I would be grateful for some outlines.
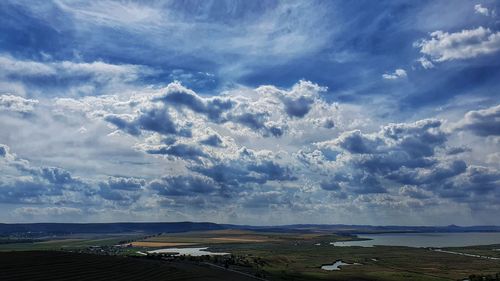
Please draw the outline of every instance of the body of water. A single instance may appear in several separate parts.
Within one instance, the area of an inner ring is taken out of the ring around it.
[[[188,255],[193,256],[214,255],[229,255],[229,253],[219,253],[207,251],[208,247],[204,247],[200,248],[171,248],[161,249],[150,251],[147,252],[150,253],[176,253],[176,255]]]
[[[340,260],[338,260],[334,263],[329,265],[323,265],[322,264],[321,269],[331,271],[336,271],[341,269],[341,266],[356,265],[360,265],[356,263],[352,264],[346,263]]]
[[[393,246],[424,247],[458,247],[495,244],[500,244],[500,233],[470,232],[472,233],[401,233],[379,234],[375,234],[359,235],[360,238],[366,238],[372,240],[339,242],[334,242],[334,246],[353,246],[372,247],[376,245]]]

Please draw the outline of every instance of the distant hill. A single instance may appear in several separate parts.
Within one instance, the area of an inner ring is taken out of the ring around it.
[[[96,233],[94,234],[119,233],[167,233],[231,229],[235,229],[250,230],[262,232],[331,232],[343,234],[382,233],[407,232],[417,233],[420,232],[500,232],[500,226],[467,226],[465,227],[453,225],[445,226],[383,226],[361,225],[351,225],[337,224],[333,225],[313,224],[303,224],[272,226],[257,226],[243,225],[221,224],[206,222],[144,222],[142,223],[44,223],[0,224],[0,235],[7,235],[15,233],[26,233],[52,235],[75,234]]]
[[[411,233],[434,232],[500,232],[500,226],[458,226],[454,225],[444,226],[396,226],[398,225],[386,226],[360,225],[354,225],[336,224],[332,225],[322,224],[296,224],[292,225],[272,226],[258,227],[260,226],[240,226],[240,228],[244,228],[250,230],[275,232],[290,231],[319,232],[330,232],[351,234],[382,233],[408,232]]]
[[[219,224],[204,222],[167,222],[151,223],[145,222],[147,223],[43,223],[21,224],[0,224],[0,234],[23,233],[33,233],[56,234],[94,233],[98,234],[113,233],[132,233],[136,232],[145,233],[164,233],[183,232],[194,231],[217,230],[224,229],[226,228]]]

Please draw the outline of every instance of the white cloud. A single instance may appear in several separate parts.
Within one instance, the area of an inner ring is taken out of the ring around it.
[[[125,64],[121,65],[108,64],[101,61],[87,62],[58,61],[42,62],[17,59],[9,56],[0,56],[0,75],[5,76],[31,77],[50,76],[56,75],[60,78],[64,78],[84,76],[88,75],[104,81],[108,81],[114,79],[121,79],[127,81],[135,80],[142,71],[147,71],[145,67],[134,65]]]
[[[102,1],[89,3],[83,2],[75,2],[57,1],[56,4],[64,11],[70,13],[80,20],[92,21],[96,24],[113,26],[145,24],[154,24],[162,21],[162,16],[161,12],[153,7],[150,7],[131,2],[127,2],[123,3],[114,1]]]
[[[457,130],[468,130],[479,136],[500,136],[500,104],[492,107],[480,110],[474,110],[470,111],[465,114],[463,119],[456,123],[453,127]]]
[[[0,95],[0,112],[3,110],[14,112],[23,113],[29,113],[33,111],[36,104],[38,104],[38,100],[32,99],[26,99],[22,97],[13,95],[6,94],[8,95]]]
[[[407,76],[407,72],[403,69],[397,69],[392,73],[387,73],[382,75],[383,78],[389,80],[394,80],[404,78],[408,77]]]
[[[128,64],[111,64],[100,61],[86,62],[58,61],[39,61],[20,59],[5,55],[0,55],[0,90],[16,91],[16,94],[23,94],[28,91],[32,97],[37,94],[48,95],[54,95],[54,91],[62,91],[65,96],[70,95],[80,95],[101,94],[101,89],[114,90],[130,90],[130,85],[135,82],[141,77],[147,76],[153,74],[153,70],[145,66]],[[46,86],[50,91],[43,92]],[[126,89],[124,85],[129,85]]]
[[[430,69],[435,67],[433,63],[431,61],[424,57],[422,57],[417,60],[419,63],[420,61],[421,66],[426,69]]]
[[[487,16],[491,15],[490,14],[490,12],[488,8],[484,7],[480,4],[476,4],[474,7],[475,13],[481,14]]]
[[[164,214],[181,212],[189,219],[199,219],[199,210],[210,210],[215,218],[227,219],[228,208],[245,215],[250,222],[257,214],[272,221],[269,210],[300,215],[307,219],[331,208],[346,208],[353,210],[372,208],[385,212],[393,207],[409,211],[415,208],[430,208],[429,199],[446,207],[461,203],[463,208],[473,196],[493,197],[492,188],[498,181],[495,169],[470,169],[471,164],[463,153],[449,154],[448,135],[456,131],[443,131],[443,121],[432,119],[388,125],[365,107],[343,104],[329,103],[321,98],[326,89],[308,81],[301,81],[291,88],[283,89],[268,85],[252,89],[235,89],[213,96],[201,95],[175,82],[163,89],[145,89],[131,96],[115,95],[75,98],[43,99],[34,109],[37,118],[23,119],[21,115],[9,114],[7,119],[0,119],[0,138],[13,149],[0,144],[0,192],[0,200],[17,203],[21,208],[13,216],[37,219],[34,214],[66,218],[88,216],[88,208],[101,209],[101,213],[92,215],[96,221],[121,218],[115,212],[128,212],[137,218],[151,216],[151,208]],[[261,114],[257,123],[266,126],[276,125],[286,129],[281,136],[272,136],[253,128],[250,121],[242,124],[235,117],[245,113]],[[121,123],[110,125],[104,118],[112,113],[126,121],[141,120],[140,134],[121,133],[111,134]],[[493,108],[468,115],[474,123],[494,124],[497,110]],[[166,111],[179,129],[190,129],[190,134],[169,134],[160,128]],[[481,183],[485,195],[474,195]],[[61,209],[43,209],[57,203]],[[477,147],[474,143],[464,142],[476,152]],[[333,121],[333,126],[324,126],[325,120]],[[296,105],[296,100],[308,106],[303,108]],[[224,101],[229,101],[233,106],[224,108]],[[37,145],[32,147],[33,139],[37,139]]]
[[[451,33],[440,31],[435,31],[430,34],[431,39],[423,39],[415,43],[414,46],[420,48],[420,52],[425,55],[424,59],[436,62],[441,62],[454,60],[474,58],[483,55],[491,54],[500,50],[500,32],[493,32],[488,28],[481,27],[475,29],[463,30],[459,32]]]
[[[22,216],[26,216],[30,217],[33,216],[37,217],[41,216],[45,217],[62,216],[66,215],[69,216],[81,215],[83,213],[81,209],[74,208],[68,207],[22,207],[14,210],[14,214]]]

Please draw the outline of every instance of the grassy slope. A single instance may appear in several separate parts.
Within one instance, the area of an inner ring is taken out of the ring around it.
[[[37,252],[25,251],[21,252],[0,252],[0,280],[5,281],[17,280],[30,281],[39,281],[46,280],[57,281],[61,280],[84,281],[88,280],[97,281],[113,280],[117,281],[121,280],[125,281],[142,280],[154,281],[159,280],[206,280],[211,281],[240,280],[244,281],[254,280],[238,274],[191,263],[167,263],[159,261],[115,256],[100,256],[62,252],[53,252],[49,251]]]

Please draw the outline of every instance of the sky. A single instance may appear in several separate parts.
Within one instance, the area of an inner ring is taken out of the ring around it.
[[[269,225],[303,223],[397,225],[500,225],[500,26],[500,1],[296,1],[190,0],[168,1],[0,1],[0,222],[208,221],[222,223]]]

